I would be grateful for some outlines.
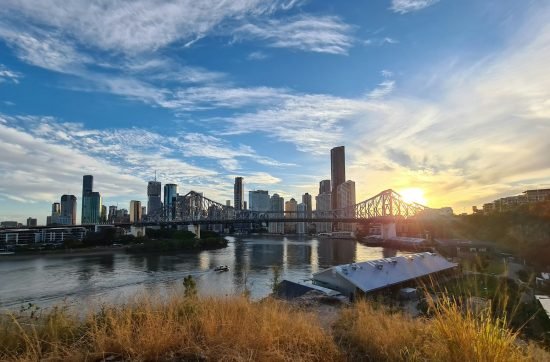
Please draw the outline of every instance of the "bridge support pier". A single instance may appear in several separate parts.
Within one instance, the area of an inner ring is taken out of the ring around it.
[[[194,233],[199,240],[201,236],[200,233],[200,229],[201,229],[199,224],[195,224],[197,225],[188,225],[188,231],[190,231]]]
[[[381,234],[383,239],[392,239],[396,237],[397,236],[396,229],[396,224],[397,223],[394,222],[390,223],[383,223],[381,226]]]

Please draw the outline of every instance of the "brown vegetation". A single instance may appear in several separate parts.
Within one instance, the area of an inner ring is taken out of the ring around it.
[[[119,306],[105,306],[87,317],[81,319],[64,308],[55,308],[38,316],[34,310],[5,316],[0,319],[0,360],[34,361],[38,360],[65,361],[135,360],[140,361],[164,360],[175,361],[347,361],[412,361],[416,360],[437,361],[534,361],[549,360],[549,355],[544,350],[516,343],[516,334],[508,330],[504,319],[495,318],[488,312],[477,314],[464,312],[448,299],[435,308],[431,319],[415,319],[369,302],[360,301],[348,308],[342,308],[332,328],[322,328],[315,314],[283,302],[270,299],[254,303],[243,297],[219,298],[197,298],[178,295],[161,301],[152,297],[140,297],[130,304]]]

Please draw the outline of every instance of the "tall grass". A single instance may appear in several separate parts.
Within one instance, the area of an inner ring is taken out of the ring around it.
[[[39,360],[62,361],[99,361],[108,357],[117,360],[148,361],[160,360],[187,361],[458,361],[539,361],[550,360],[549,353],[531,346],[518,344],[515,333],[506,328],[507,322],[503,317],[493,315],[490,311],[468,311],[447,297],[431,304],[433,311],[432,318],[414,318],[367,301],[360,301],[336,312],[336,320],[332,328],[323,329],[314,313],[297,308],[287,303],[270,299],[254,303],[243,297],[219,298],[186,297],[181,294],[163,299],[147,296],[138,297],[126,305],[104,306],[82,319],[65,308],[56,308],[40,314],[27,312],[1,316],[0,321],[0,360],[35,361]]]

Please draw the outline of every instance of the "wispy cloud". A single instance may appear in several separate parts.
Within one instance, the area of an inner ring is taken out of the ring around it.
[[[263,52],[259,51],[255,51],[248,54],[247,59],[252,60],[262,60],[267,58],[269,56]]]
[[[347,54],[349,49],[352,47],[354,40],[350,34],[353,27],[343,22],[339,17],[329,16],[316,17],[309,15],[301,15],[293,18],[281,20],[277,19],[268,20],[263,22],[251,23],[239,27],[235,32],[236,38],[243,38],[262,39],[266,41],[268,46],[279,48],[292,48],[301,50],[321,53],[338,54]]]
[[[191,0],[176,0],[168,2],[161,2],[154,0],[124,0],[111,2],[80,0],[67,2],[59,0],[43,0],[38,4],[32,0],[4,0],[0,12],[8,18],[23,17],[32,24],[52,28],[66,36],[77,40],[81,43],[100,49],[118,52],[135,53],[155,50],[175,42],[186,43],[211,32],[221,23],[226,20],[258,16],[272,13],[279,10],[286,10],[297,5],[298,1],[260,0],[239,0],[224,2],[205,0],[199,3]]]
[[[387,44],[396,44],[400,42],[396,39],[391,37],[383,37],[381,38],[370,38],[363,41],[363,44],[367,46],[381,46]]]
[[[403,14],[410,12],[417,11],[422,9],[433,5],[440,0],[392,0],[390,9],[395,12]]]
[[[20,73],[11,70],[6,67],[2,64],[0,64],[0,83],[4,82],[18,84],[19,80],[22,76]]]
[[[379,84],[376,88],[368,93],[367,97],[374,99],[381,98],[388,95],[389,94],[394,90],[395,86],[395,81],[393,80],[385,80]]]

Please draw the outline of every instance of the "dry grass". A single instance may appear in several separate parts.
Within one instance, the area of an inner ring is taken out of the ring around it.
[[[329,334],[322,330],[313,314],[297,310],[282,302],[270,300],[259,303],[253,303],[244,298],[201,299],[173,297],[166,301],[160,301],[150,297],[140,297],[130,305],[106,307],[81,322],[64,311],[52,316],[48,315],[22,323],[23,318],[9,317],[0,324],[0,360],[38,360],[47,358],[51,360],[101,360],[106,357],[113,356],[121,360],[149,361],[153,360],[272,361],[312,361],[341,360],[339,350]],[[55,321],[55,324],[42,323],[48,320]]]
[[[506,319],[493,316],[488,308],[478,311],[465,310],[449,298],[443,297],[437,304],[432,303],[433,318],[414,319],[401,313],[392,312],[386,308],[364,301],[357,302],[354,307],[344,311],[334,327],[334,335],[342,349],[349,351],[349,360],[366,361],[439,361],[461,362],[470,361],[490,362],[521,361],[550,361],[550,355],[545,351],[533,345],[522,345],[518,343],[517,334],[508,329]]]
[[[485,311],[473,313],[465,312],[448,298],[434,307],[434,316],[429,319],[414,319],[368,302],[362,301],[342,310],[332,329],[323,329],[315,315],[296,308],[287,303],[273,300],[251,302],[245,298],[188,298],[176,296],[163,300],[142,296],[124,306],[106,306],[84,319],[70,314],[67,309],[57,308],[43,315],[24,313],[0,318],[0,360],[35,361],[39,360],[62,361],[99,361],[108,357],[115,360],[150,361],[158,360],[179,361],[366,361],[549,361],[548,353],[533,346],[521,346],[516,343],[516,334],[506,329],[506,320],[496,318]]]

